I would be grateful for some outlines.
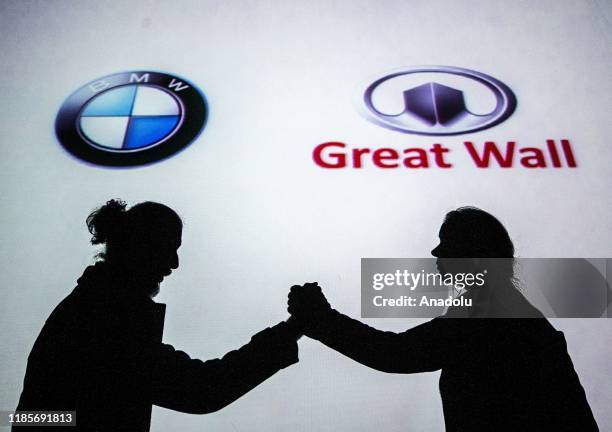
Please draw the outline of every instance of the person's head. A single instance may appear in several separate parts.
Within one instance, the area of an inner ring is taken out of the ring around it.
[[[182,220],[174,211],[165,205],[153,202],[142,202],[127,209],[125,202],[118,200],[110,200],[106,204],[95,210],[87,217],[87,227],[92,235],[91,244],[102,244],[106,247],[100,256],[103,261],[124,273],[134,282],[137,288],[150,295],[157,294],[159,283],[174,269],[178,268],[179,263],[177,251],[181,244]]]
[[[439,232],[440,243],[431,251],[432,255],[438,258],[438,268],[443,273],[474,272],[481,271],[483,266],[494,266],[496,276],[508,279],[513,277],[513,268],[514,246],[507,231],[500,221],[490,214],[476,207],[461,207],[447,213]],[[494,258],[501,258],[504,260],[490,260]]]

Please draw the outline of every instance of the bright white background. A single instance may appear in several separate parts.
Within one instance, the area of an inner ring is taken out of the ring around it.
[[[116,1],[5,1],[0,4],[0,128],[2,197],[0,263],[0,410],[16,407],[29,349],[50,311],[73,287],[77,278],[94,257],[84,223],[87,213],[113,196],[132,202],[155,200],[175,208],[186,220],[180,267],[164,284],[158,300],[168,304],[164,340],[200,359],[214,358],[247,342],[253,333],[286,317],[286,292],[293,283],[318,280],[336,309],[358,318],[360,257],[422,257],[436,245],[437,231],[446,211],[461,205],[476,205],[498,216],[506,225],[522,257],[612,257],[610,108],[611,100],[611,3],[603,1],[447,1],[192,1]],[[214,431],[434,431],[444,429],[436,373],[417,375],[385,375],[355,363],[307,338],[300,342],[300,364],[284,370],[226,409],[212,415],[194,416],[154,408],[151,430]],[[67,154],[55,140],[53,126],[57,110],[67,96],[88,81],[110,73],[148,68],[186,77],[206,94],[210,107],[209,123],[197,141],[179,155],[155,165],[133,169],[106,169],[83,164]],[[421,64],[451,65],[479,70],[506,82],[518,96],[518,110],[503,125],[474,134],[437,140],[385,130],[361,118],[355,102],[366,83],[386,71]],[[369,147],[447,144],[458,164],[453,170],[321,170],[311,160],[313,146],[332,139]],[[602,431],[612,429],[610,388],[612,324],[606,320],[560,320],[553,323],[566,334],[572,357]],[[463,156],[462,140],[512,140],[541,147],[547,138],[570,138],[580,167],[574,170],[476,169]],[[418,320],[367,320],[378,328],[400,330],[414,326]]]

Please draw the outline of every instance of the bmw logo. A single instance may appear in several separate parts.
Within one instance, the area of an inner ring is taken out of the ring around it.
[[[112,74],[87,83],[68,97],[59,110],[55,125],[57,137],[64,148],[79,159],[101,166],[135,166],[153,163],[166,158],[182,150],[196,138],[206,122],[207,108],[204,96],[192,84],[181,78],[164,73],[145,71],[133,71]]]

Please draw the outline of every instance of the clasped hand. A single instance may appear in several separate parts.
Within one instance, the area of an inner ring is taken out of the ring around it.
[[[303,286],[297,285],[292,286],[288,295],[288,311],[291,315],[302,327],[307,328],[313,319],[331,309],[330,305],[327,300],[317,282],[305,283]]]

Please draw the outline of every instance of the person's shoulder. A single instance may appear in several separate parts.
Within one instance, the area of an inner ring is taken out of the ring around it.
[[[73,317],[75,313],[78,309],[82,299],[75,292],[76,288],[60,301],[53,310],[47,319],[47,323],[51,323],[64,320],[68,318]]]
[[[50,314],[46,321],[45,326],[53,328],[63,327],[67,331],[71,328],[84,330],[92,325],[92,323],[114,319],[117,314],[114,313],[115,308],[111,302],[103,296],[96,296],[89,287],[78,284],[71,292],[60,301]]]
[[[494,334],[504,335],[509,337],[537,338],[562,338],[563,334],[555,329],[546,318],[486,318],[482,317],[464,318],[453,318],[442,315],[428,322],[427,325],[433,327],[457,333],[466,333],[475,336],[481,334],[490,337]]]

